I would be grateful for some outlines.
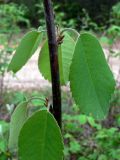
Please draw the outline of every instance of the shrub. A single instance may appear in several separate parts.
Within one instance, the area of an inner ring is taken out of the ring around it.
[[[18,30],[19,28],[18,29],[18,24],[22,23],[28,26],[29,24],[29,20],[25,17],[26,13],[26,7],[22,5],[21,6],[17,6],[19,5],[12,3],[8,3],[10,4],[1,4],[0,7],[0,20],[1,18],[0,25],[0,33],[4,33],[14,31],[14,32]]]

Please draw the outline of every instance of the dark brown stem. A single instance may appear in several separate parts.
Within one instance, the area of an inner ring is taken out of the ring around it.
[[[59,72],[58,55],[58,46],[56,36],[55,26],[54,21],[54,16],[53,11],[52,4],[51,0],[44,0],[44,7],[46,22],[48,38],[49,50],[50,59],[51,71],[52,86],[53,102],[53,114],[55,118],[58,123],[58,124],[61,128],[61,96],[60,83]],[[46,63],[48,63],[47,61]]]

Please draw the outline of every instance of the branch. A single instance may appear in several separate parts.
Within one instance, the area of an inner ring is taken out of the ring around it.
[[[52,4],[51,0],[44,0],[44,7],[46,22],[47,32],[48,36],[49,52],[50,60],[51,72],[52,86],[53,102],[53,114],[55,118],[58,123],[58,124],[61,128],[61,96],[60,83],[59,72],[58,55],[58,46],[56,36],[55,26],[54,21],[54,16],[53,11]]]

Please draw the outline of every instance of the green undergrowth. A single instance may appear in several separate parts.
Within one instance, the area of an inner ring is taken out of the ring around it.
[[[119,104],[120,93],[117,89],[113,97],[111,104],[112,105],[111,110],[108,116],[104,121],[98,122],[92,117],[80,113],[79,108],[75,105],[71,99],[71,95],[68,91],[64,91],[62,92],[63,114],[63,130],[64,142],[65,146],[64,148],[65,160],[70,160],[68,159],[77,160],[114,160],[119,160],[120,158],[120,133],[119,129],[120,123],[120,112],[119,108],[120,102]],[[46,98],[46,95],[49,95],[48,99],[51,101],[51,96],[49,88],[45,91],[29,92],[8,92],[5,94],[5,98],[3,101],[4,103],[0,106],[6,106],[6,110],[5,111],[5,107],[1,107],[1,111],[3,112],[3,115],[1,115],[0,128],[0,158],[5,157],[9,157],[10,155],[9,151],[7,151],[7,142],[9,130],[9,115],[13,112],[13,108],[20,102],[25,100],[25,98],[36,97],[43,95],[45,96],[42,98]],[[34,107],[32,106],[37,106],[41,105],[39,101],[36,100],[35,99],[31,105],[33,109]],[[8,115],[8,116],[6,120],[6,115]],[[74,106],[72,107],[69,106]],[[16,155],[11,155],[14,156]]]

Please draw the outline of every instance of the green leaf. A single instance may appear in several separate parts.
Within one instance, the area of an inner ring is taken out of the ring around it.
[[[98,160],[108,160],[107,156],[102,154],[98,157]]]
[[[70,143],[70,152],[76,154],[74,153],[79,153],[81,150],[81,145],[79,144],[80,143],[75,140],[72,140]]]
[[[6,152],[7,150],[7,145],[8,145],[7,141],[5,137],[1,138],[0,139],[0,152],[3,151],[1,152]]]
[[[105,36],[103,36],[100,38],[100,42],[104,44],[109,44],[109,38]]]
[[[87,117],[88,122],[93,128],[96,124],[95,121],[93,117]]]
[[[8,67],[8,71],[13,71],[15,73],[21,69],[31,57],[34,53],[38,47],[41,41],[42,37],[42,33],[36,31],[32,31],[28,33],[23,37],[23,40],[22,38],[21,42],[16,51]]]
[[[20,131],[28,116],[27,115],[27,105],[28,103],[29,102],[25,101],[23,102],[17,106],[12,115],[10,125],[10,129],[9,144],[9,149],[14,149],[18,147],[18,138]]]
[[[44,111],[39,111],[37,112],[27,120],[22,129],[20,133],[19,140],[19,159],[22,160],[63,160],[63,145],[61,133],[56,121],[55,120],[51,114],[47,111],[43,110]]]
[[[66,32],[65,35],[64,40],[60,47],[59,48],[59,61],[60,77],[60,81],[62,85],[66,84],[69,79],[69,73],[70,67],[72,60],[73,54],[74,52],[75,42]],[[50,82],[51,80],[50,63],[49,54],[48,45],[47,41],[46,41],[43,46],[40,53],[38,64],[40,72],[41,72],[45,79],[49,80]]]
[[[67,32],[71,38],[75,41],[77,41],[77,40],[80,35],[75,29],[69,28],[65,28],[65,30],[64,28],[62,32],[64,32],[62,33]]]
[[[83,124],[87,123],[87,119],[86,115],[79,115],[78,118],[79,123],[82,125],[85,125]]]
[[[102,48],[99,43],[97,39],[95,37],[88,33],[83,33],[79,38],[76,45],[72,63],[70,73],[70,83],[72,94],[77,105],[80,107],[81,111],[82,111],[88,115],[92,115],[97,119],[101,119],[105,118],[106,114],[108,113],[109,107],[109,102],[112,94],[113,94],[115,86],[115,81],[113,77],[112,73],[105,59],[105,57]]]

